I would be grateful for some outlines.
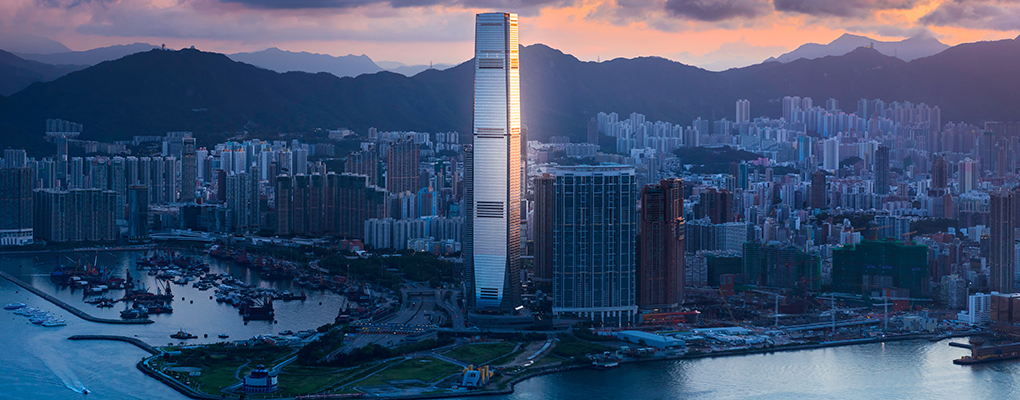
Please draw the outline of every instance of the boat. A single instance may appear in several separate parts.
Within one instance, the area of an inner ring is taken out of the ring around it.
[[[219,334],[218,337],[222,339],[225,339],[229,337],[229,335],[225,334]]]
[[[26,307],[27,306],[23,303],[10,303],[4,306],[5,311],[6,310],[16,310],[21,309]]]
[[[180,329],[177,333],[170,335],[171,338],[178,339],[194,339],[199,337],[197,336],[192,334],[184,331]]]
[[[59,319],[51,319],[42,323],[41,325],[45,327],[52,327],[65,326],[66,324],[65,320]]]

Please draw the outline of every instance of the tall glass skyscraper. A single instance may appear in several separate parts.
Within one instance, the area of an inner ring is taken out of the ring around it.
[[[520,171],[521,139],[519,75],[518,18],[514,13],[483,13],[476,16],[473,146],[468,153],[467,173],[469,192],[466,197],[469,214],[466,229],[465,263],[469,294],[468,298],[473,308],[481,310],[508,311],[520,305]]]

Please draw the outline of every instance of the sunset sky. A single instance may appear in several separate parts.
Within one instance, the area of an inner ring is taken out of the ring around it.
[[[658,56],[715,70],[757,63],[808,42],[827,43],[847,32],[885,40],[896,40],[926,32],[949,44],[1016,37],[1020,31],[1020,0],[418,0],[4,0],[0,2],[0,36],[14,37],[32,35],[54,39],[76,51],[138,41],[178,48],[194,45],[203,50],[228,53],[260,50],[271,47],[336,55],[367,54],[375,60],[399,61],[410,64],[463,62],[472,56],[473,14],[486,11],[509,11],[521,14],[521,44],[543,43],[585,60],[643,56]]]

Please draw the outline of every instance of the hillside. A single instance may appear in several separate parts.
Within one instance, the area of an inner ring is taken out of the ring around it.
[[[85,68],[85,66],[73,65],[52,65],[24,59],[6,51],[0,50],[0,95],[9,96],[35,82],[43,82],[55,79],[69,72]]]
[[[0,129],[25,134],[0,137],[0,148],[17,142],[38,148],[45,118],[61,118],[85,124],[84,139],[121,140],[136,135],[187,129],[197,134],[247,131],[256,135],[346,126],[361,133],[368,129],[469,132],[471,120],[472,62],[443,70],[428,70],[411,77],[383,71],[351,78],[299,72],[278,73],[230,60],[227,56],[193,50],[169,51],[154,50],[106,62],[46,83],[39,83],[0,101]],[[783,95],[811,96],[819,103],[832,96],[852,113],[859,98],[882,98],[888,101],[924,102],[942,107],[942,121],[1020,120],[1020,77],[1013,66],[1020,64],[1020,45],[1015,39],[959,45],[938,54],[908,62],[880,54],[875,49],[859,48],[845,55],[781,63],[772,62],[723,72],[712,72],[656,57],[585,62],[543,45],[526,46],[521,51],[522,90],[522,119],[537,140],[560,134],[584,141],[587,120],[600,111],[641,112],[649,119],[688,124],[697,117],[734,119],[734,101],[740,97],[750,99],[752,115],[778,117]]]

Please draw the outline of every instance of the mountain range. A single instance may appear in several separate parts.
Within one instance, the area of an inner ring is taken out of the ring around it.
[[[0,95],[10,95],[26,87],[35,82],[51,81],[70,72],[86,68],[86,65],[53,65],[30,60],[26,60],[6,51],[0,50]]]
[[[814,59],[829,56],[843,55],[861,47],[871,47],[885,55],[895,57],[905,61],[911,61],[915,59],[934,55],[950,47],[928,33],[922,33],[900,41],[888,42],[876,40],[867,37],[846,33],[828,44],[807,43],[790,52],[765,60],[769,61],[777,61],[785,63],[799,59]]]
[[[153,50],[102,63],[44,83],[36,83],[9,97],[0,97],[0,133],[0,145],[50,150],[42,141],[42,127],[46,118],[59,118],[85,124],[82,138],[107,141],[180,130],[194,131],[200,140],[209,134],[227,132],[269,136],[281,132],[308,132],[316,128],[347,127],[363,133],[371,126],[383,130],[451,131],[470,132],[472,103],[473,70],[471,61],[445,70],[428,70],[411,77],[385,71],[341,78],[325,73],[279,73],[232,60],[226,55],[187,49],[179,51]],[[656,57],[586,62],[541,44],[521,48],[522,120],[534,138],[541,140],[554,135],[584,140],[587,120],[599,112],[644,113],[648,119],[687,124],[696,117],[733,119],[735,99],[750,99],[752,115],[779,117],[783,95],[812,96],[818,103],[832,96],[846,106],[863,97],[940,105],[943,121],[1020,121],[1020,76],[1014,69],[1020,62],[1020,40],[960,44],[935,55],[907,62],[861,47],[844,55],[779,63],[771,62],[716,73]]]

